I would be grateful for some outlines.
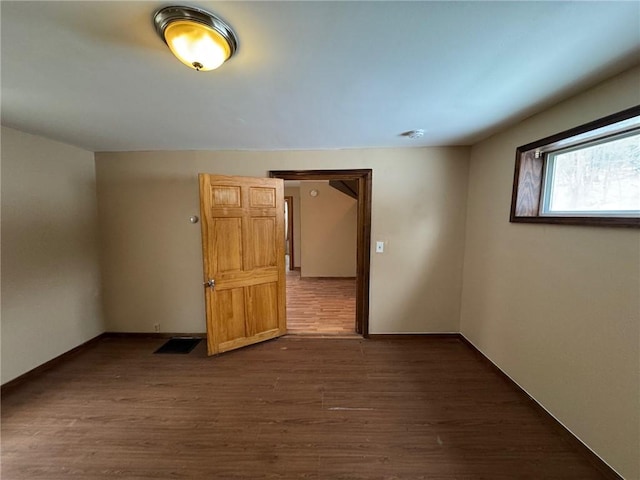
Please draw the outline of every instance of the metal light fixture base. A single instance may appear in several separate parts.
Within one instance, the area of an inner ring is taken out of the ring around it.
[[[173,22],[179,20],[186,20],[202,24],[214,30],[222,36],[228,44],[230,49],[230,53],[229,58],[231,58],[237,50],[238,46],[238,41],[236,35],[228,24],[214,15],[204,10],[198,8],[185,6],[170,6],[159,9],[154,15],[154,25],[157,33],[163,40],[167,44],[164,33],[167,26]]]

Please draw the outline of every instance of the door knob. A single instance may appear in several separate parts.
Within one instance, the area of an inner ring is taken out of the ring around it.
[[[215,280],[213,279],[209,279],[209,280],[203,283],[203,285],[206,287],[204,288],[209,287],[213,289],[215,289]]]

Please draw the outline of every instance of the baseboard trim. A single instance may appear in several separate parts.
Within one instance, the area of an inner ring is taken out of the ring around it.
[[[460,333],[413,333],[405,334],[407,333],[399,334],[401,333],[395,334],[388,333],[382,334],[372,334],[370,333],[367,338],[371,340],[413,340],[436,339],[460,339]]]
[[[316,339],[320,338],[327,339],[340,339],[361,340],[364,338],[362,335],[355,333],[323,333],[311,332],[307,333],[301,332],[287,332],[282,338],[305,339]]]
[[[49,370],[91,347],[98,342],[106,338],[145,338],[166,339],[174,337],[182,336],[206,338],[206,333],[168,333],[146,332],[104,332],[83,343],[32,369],[0,386],[0,396],[3,396],[25,382]]]
[[[525,395],[531,400],[533,405],[537,411],[550,420],[559,433],[587,459],[604,477],[610,480],[625,480],[617,472],[584,443],[570,430],[555,417],[541,404],[522,387],[491,360],[469,340],[462,333],[456,335],[469,349],[473,351],[480,360],[487,365],[502,378],[505,382]]]
[[[300,277],[300,280],[304,281],[305,280],[357,280],[357,277],[348,277],[326,276],[306,276],[304,277]]]
[[[189,337],[206,338],[206,333],[182,333],[160,332],[106,332],[103,334],[105,338],[137,338],[166,339],[177,337]]]
[[[86,350],[107,336],[105,333],[101,333],[85,342],[30,370],[0,386],[0,396],[3,396],[25,382],[51,369],[57,365],[66,361],[72,357]]]

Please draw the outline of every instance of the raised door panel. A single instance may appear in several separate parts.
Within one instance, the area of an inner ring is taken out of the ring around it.
[[[242,260],[243,250],[242,243],[242,218],[214,218],[212,222],[213,258],[214,274],[229,272],[234,272],[242,270],[243,261]]]
[[[214,208],[237,208],[242,207],[241,186],[227,186],[215,185],[211,187],[211,206]]]
[[[266,187],[250,187],[249,191],[250,191],[249,197],[250,207],[255,208],[276,208],[276,191],[274,188]]]
[[[215,328],[217,335],[218,342],[222,343],[237,339],[246,337],[245,288],[235,288],[216,292],[214,302],[214,310]]]
[[[273,267],[277,266],[276,221],[275,217],[257,217],[251,219],[250,260],[251,264],[251,268],[256,268]]]
[[[248,314],[247,333],[250,336],[278,329],[278,295],[277,282],[263,284],[247,287],[248,292],[246,305]]]

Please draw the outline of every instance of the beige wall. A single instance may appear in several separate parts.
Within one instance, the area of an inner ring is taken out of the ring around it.
[[[312,182],[306,181],[301,184],[300,191],[300,200],[302,224],[302,249],[301,277],[355,277],[357,260],[356,254],[357,240],[357,201],[334,188],[329,185],[328,181],[322,182]],[[317,190],[318,195],[313,198],[310,194],[311,190]]]
[[[639,479],[640,331],[640,234],[639,230],[591,227],[514,224],[508,222],[516,147],[621,110],[640,103],[640,69],[635,69],[580,95],[474,146],[471,153],[461,330],[463,334],[608,463],[628,479]]]
[[[212,152],[208,151],[96,153],[99,213],[102,235],[104,302],[108,329],[120,331],[153,331],[153,323],[159,323],[163,332],[201,332],[205,331],[200,226],[189,223],[188,218],[199,211],[197,172],[264,177],[270,170],[364,168],[373,168],[372,238],[387,241],[385,254],[372,255],[370,332],[375,333],[398,332],[441,332],[458,331],[469,148],[446,148],[378,149],[364,150],[249,152]]]
[[[300,249],[301,243],[301,233],[300,198],[300,187],[291,187],[287,186],[287,181],[285,181],[285,187],[284,192],[285,196],[291,196],[293,201],[293,243],[294,265],[291,265],[291,268],[300,267],[301,257],[301,253]]]
[[[200,226],[189,223],[189,215],[199,214],[197,180],[199,172],[265,177],[270,169],[373,168],[372,242],[385,240],[385,254],[371,254],[371,333],[460,331],[608,463],[628,479],[639,478],[640,386],[640,232],[634,229],[508,224],[515,147],[639,103],[640,69],[635,69],[473,146],[469,171],[468,148],[435,148],[278,152],[133,152],[96,154],[104,307],[108,331],[151,331],[157,322],[165,332],[204,332]],[[96,251],[95,184],[93,153],[2,127],[2,379],[4,383],[104,331],[99,300],[100,284]]]
[[[1,219],[2,227],[2,268],[1,275],[2,297],[1,317],[2,357],[2,384],[81,344],[104,331],[99,295],[100,283],[97,242],[94,153],[3,127],[1,140],[2,198]]]

